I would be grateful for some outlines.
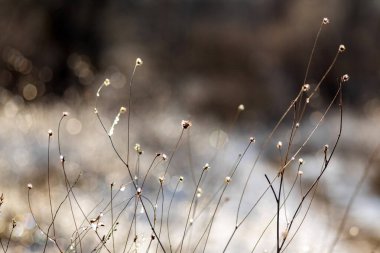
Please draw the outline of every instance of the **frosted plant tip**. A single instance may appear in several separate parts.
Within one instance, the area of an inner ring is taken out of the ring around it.
[[[344,45],[342,43],[339,47],[339,52],[344,52],[346,49]]]
[[[63,112],[63,116],[68,116],[69,114],[69,112],[65,112],[67,111]]]
[[[231,177],[230,178],[229,176],[225,177],[225,181],[224,179],[225,183],[227,183],[227,184],[231,182]]]
[[[279,141],[276,146],[278,148],[276,149],[281,149],[282,147],[282,143],[283,142]]]
[[[121,107],[120,109],[120,113],[125,113],[126,111],[126,107]]]
[[[330,22],[328,18],[326,17],[324,17],[322,22],[323,22],[324,25],[331,23]]]
[[[211,166],[207,163],[206,163],[203,168],[204,170],[208,170],[210,167]]]
[[[240,111],[244,111],[245,110],[245,106],[242,104],[241,103],[238,107],[239,112]]]
[[[192,126],[192,123],[188,120],[183,120],[182,119],[181,124],[184,130],[185,129],[186,129]]]
[[[137,58],[136,61],[136,66],[140,66],[144,63],[143,62],[141,58]]]
[[[304,161],[301,157],[299,160],[299,164],[301,165],[305,162]]]
[[[255,138],[254,137],[250,137],[249,141],[250,139],[250,143],[251,142],[255,143]]]
[[[51,136],[52,136],[53,132],[50,128],[48,131],[48,135]]]
[[[32,189],[33,187],[34,186],[30,183],[28,184],[27,185],[28,189]]]

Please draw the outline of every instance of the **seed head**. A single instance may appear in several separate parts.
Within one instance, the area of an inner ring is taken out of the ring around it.
[[[245,106],[242,104],[241,103],[238,107],[239,112],[240,111],[244,111],[245,110]]]
[[[341,53],[345,51],[346,49],[344,45],[342,43],[339,47],[339,52]]]
[[[299,163],[301,166],[304,162],[305,161],[301,158],[299,158]]]
[[[310,85],[308,84],[304,84],[302,87],[303,92],[306,92],[310,90]]]
[[[303,171],[301,169],[299,172],[298,170],[298,175],[301,175],[299,176],[303,175]]]
[[[33,187],[34,186],[30,183],[27,184],[28,189],[32,189]]]
[[[327,152],[329,148],[329,145],[327,143],[324,147],[324,152]]]
[[[48,131],[48,135],[51,136],[53,135],[53,132],[50,128]]]
[[[328,18],[326,17],[324,17],[322,23],[325,25],[329,24],[330,22]]]
[[[276,146],[278,148],[276,149],[281,149],[282,147],[282,143],[283,142],[279,141]]]
[[[192,126],[192,123],[190,121],[186,120],[182,120],[181,124],[183,128],[183,129],[187,129],[187,128]]]
[[[164,161],[167,160],[167,155],[166,154],[162,154],[162,158]]]
[[[231,179],[232,178],[228,176],[224,178],[226,179],[225,180],[224,179],[225,183],[228,183],[226,184],[230,183]]]
[[[183,176],[180,176],[179,179],[180,182],[183,182],[184,178]]]
[[[137,143],[136,143],[134,147],[134,149],[140,156],[143,152],[141,148],[141,145]]]
[[[121,107],[120,109],[120,113],[125,113],[126,111],[126,107]]]
[[[144,63],[143,62],[141,58],[137,58],[136,61],[136,66],[140,66]]]
[[[63,115],[64,117],[69,115],[69,112],[63,112]]]
[[[342,82],[347,82],[349,79],[350,78],[348,74],[346,74],[342,76],[341,79]]]
[[[295,127],[298,128],[299,128],[300,124],[301,123],[296,123]]]
[[[211,166],[207,163],[206,163],[203,168],[203,170],[208,170],[210,167]]]
[[[250,142],[255,143],[255,138],[254,137],[250,137]]]
[[[165,180],[164,176],[160,176],[159,179],[160,184],[162,184],[164,181]]]
[[[106,86],[109,86],[110,84],[110,80],[107,78],[106,78],[103,83],[105,87]]]

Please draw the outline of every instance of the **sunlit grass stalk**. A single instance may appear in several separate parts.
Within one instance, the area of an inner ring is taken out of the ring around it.
[[[185,226],[182,238],[180,242],[179,251],[181,253],[182,251],[184,241],[188,225],[188,224],[190,217],[191,212],[198,189],[200,183],[205,172],[209,169],[209,165],[207,163],[203,168],[200,176],[195,189],[194,192],[190,205],[188,213],[186,220]]]

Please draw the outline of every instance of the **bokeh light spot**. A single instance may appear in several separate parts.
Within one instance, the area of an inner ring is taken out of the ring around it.
[[[36,98],[38,93],[37,88],[35,85],[28,83],[23,89],[23,97],[27,100],[32,100]]]
[[[210,145],[215,148],[219,149],[224,147],[228,141],[228,137],[227,133],[222,130],[218,129],[214,131],[210,134],[209,141]]]
[[[70,119],[69,119],[66,126],[66,130],[72,135],[76,135],[80,133],[82,128],[82,124],[78,119],[72,118]]]

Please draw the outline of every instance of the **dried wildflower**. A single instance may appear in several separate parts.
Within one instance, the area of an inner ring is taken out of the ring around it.
[[[255,142],[255,138],[254,137],[250,137],[250,142],[256,143]]]
[[[341,79],[342,82],[347,82],[349,80],[349,76],[350,75],[346,74],[342,76]]]
[[[245,110],[245,106],[242,104],[241,103],[238,107],[239,112],[240,111],[244,111]]]
[[[69,115],[69,112],[65,112],[67,111],[63,112],[63,115],[64,117]]]
[[[226,184],[230,183],[231,179],[232,178],[228,176],[224,178],[226,179],[225,180],[224,179],[225,183],[228,183]]]
[[[27,184],[28,189],[32,189],[33,187],[34,186],[30,183]]]
[[[329,148],[329,145],[327,143],[324,147],[324,152],[327,152]]]
[[[51,136],[53,135],[53,132],[50,128],[48,131],[48,135]]]
[[[339,47],[339,52],[344,52],[346,49],[344,45],[342,43]]]
[[[310,103],[310,98],[308,98],[310,97],[306,98],[306,102],[307,104]]]
[[[211,166],[207,163],[206,163],[203,168],[203,170],[208,170],[210,167]]]
[[[278,148],[276,149],[281,149],[283,144],[281,143],[283,142],[279,141],[276,146]]]
[[[192,126],[192,123],[188,120],[182,120],[181,124],[183,128],[183,129],[187,129],[187,128]]]
[[[164,176],[160,176],[159,179],[160,184],[164,184],[163,183],[165,179]]]
[[[300,124],[301,123],[296,123],[295,127],[298,128],[299,128]]]
[[[179,179],[180,182],[183,182],[184,178],[183,176],[180,176]]]
[[[326,17],[324,17],[322,23],[325,25],[330,23],[329,19]]]
[[[301,158],[299,158],[299,163],[301,166],[304,162],[305,161]]]
[[[136,191],[137,193],[137,195],[141,195],[142,191],[142,190],[139,186]]]
[[[106,86],[109,86],[110,84],[110,80],[107,78],[106,78],[103,83],[105,87]]]
[[[302,176],[303,175],[303,171],[299,170],[301,171],[298,171],[298,175]]]
[[[167,155],[166,154],[162,154],[162,158],[164,161],[167,160]]]
[[[308,84],[304,84],[302,87],[303,92],[306,92],[310,90],[310,85]]]
[[[60,160],[62,163],[65,162],[65,157],[62,155],[60,155]]]
[[[136,66],[140,66],[144,63],[143,62],[141,58],[137,58],[136,61]]]
[[[12,228],[15,228],[17,224],[15,218],[12,218]]]

